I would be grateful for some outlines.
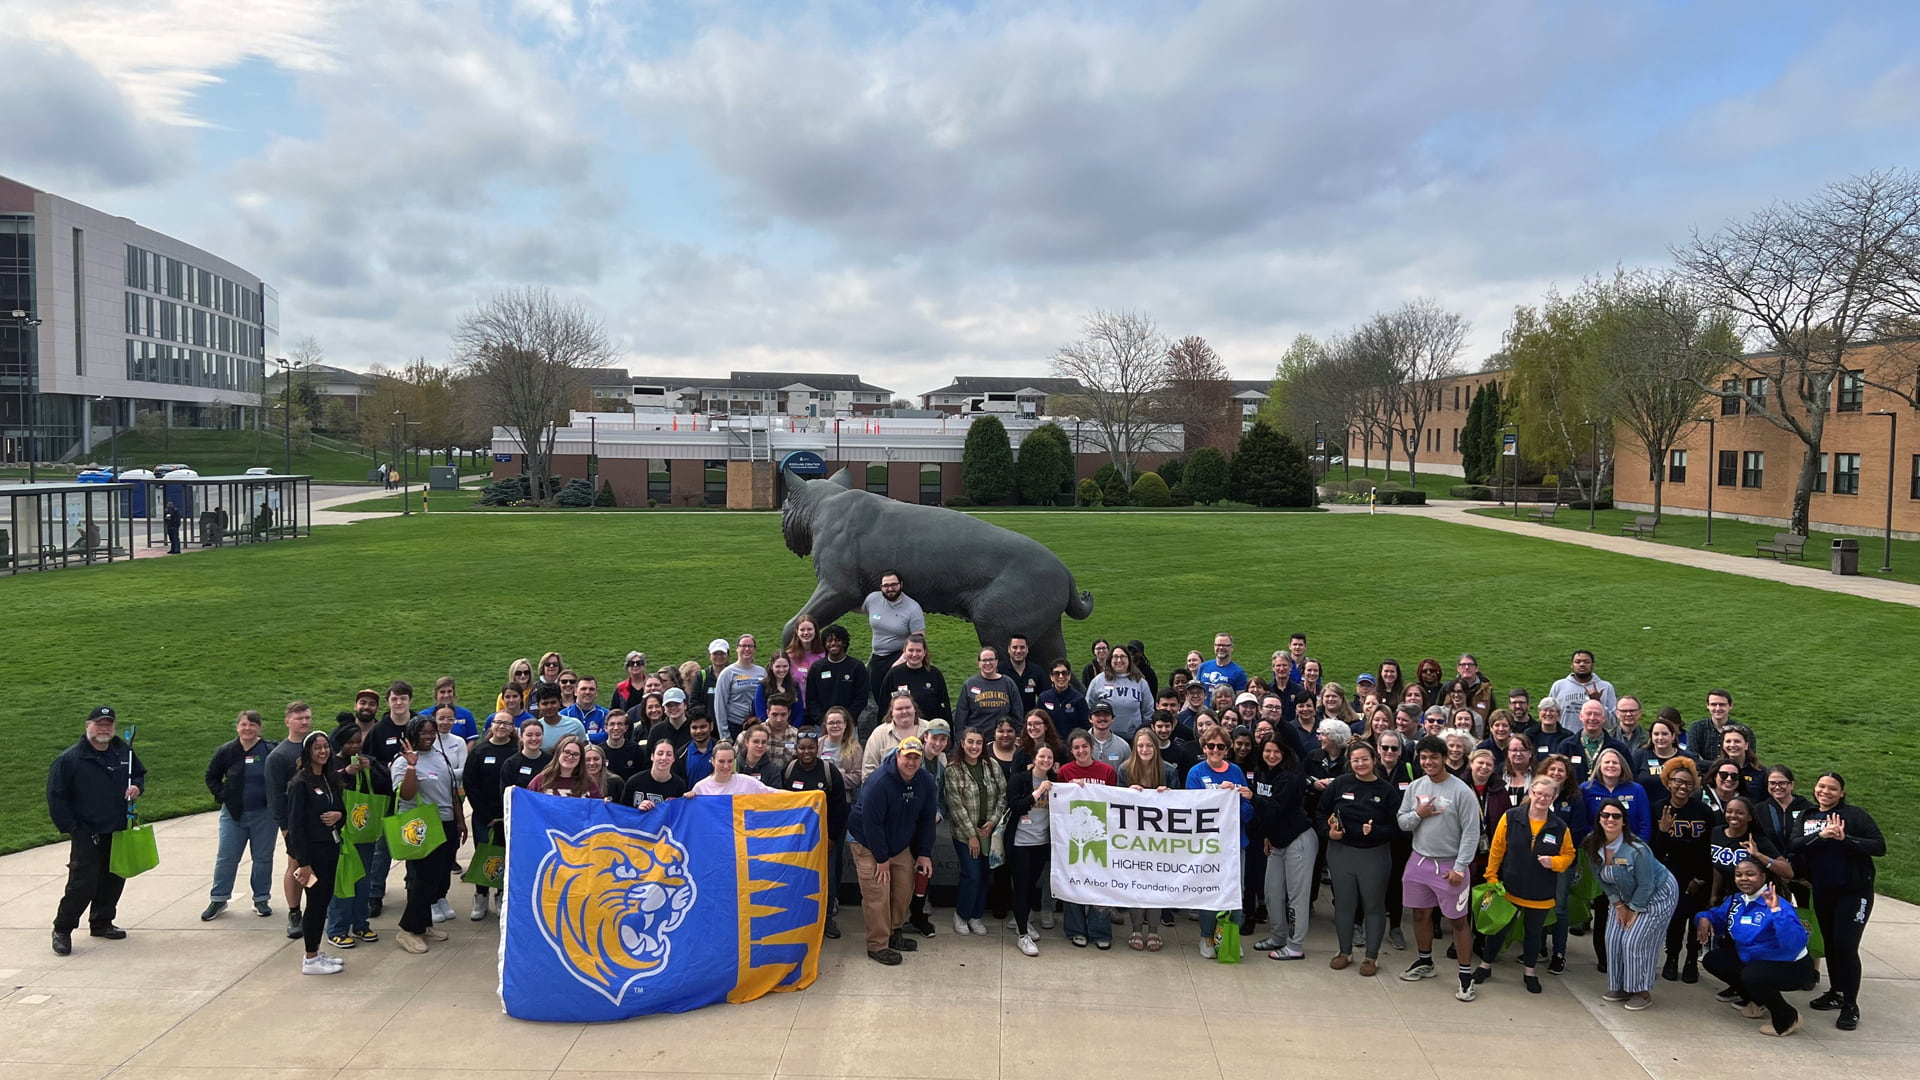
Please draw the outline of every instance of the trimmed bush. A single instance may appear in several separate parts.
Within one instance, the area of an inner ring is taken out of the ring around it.
[[[1491,500],[1494,496],[1492,489],[1484,485],[1472,484],[1451,485],[1447,491],[1451,497],[1464,499],[1481,500]]]
[[[1080,480],[1078,487],[1080,501],[1084,507],[1093,507],[1101,505],[1101,490],[1098,484],[1091,478]]]
[[[1426,505],[1426,492],[1421,490],[1387,489],[1383,487],[1374,493],[1375,505],[1387,506],[1392,505]]]
[[[1387,491],[1402,490],[1402,485],[1395,481],[1388,480],[1378,484],[1378,490]]]
[[[1195,504],[1195,500],[1183,482],[1170,488],[1173,505],[1177,507],[1189,507]]]
[[[1016,486],[1020,500],[1025,503],[1042,505],[1059,502],[1075,471],[1068,437],[1057,424],[1046,423],[1024,436],[1015,466]]]
[[[956,495],[945,500],[944,505],[949,508],[965,508],[977,505],[975,500],[965,495]]]
[[[963,448],[963,488],[968,498],[979,504],[993,504],[1007,500],[1015,490],[1015,462],[1008,435],[1003,423],[994,415],[975,417],[970,425]]]
[[[1368,478],[1359,478],[1353,480],[1348,484],[1347,489],[1355,493],[1364,494],[1373,490],[1377,486],[1375,482]]]
[[[1131,504],[1131,489],[1124,475],[1114,468],[1105,478],[1100,480],[1101,502],[1107,506],[1125,506]],[[1103,467],[1111,470],[1111,465]]]
[[[1178,457],[1162,462],[1155,471],[1171,488],[1183,482],[1186,460]]]
[[[1211,505],[1225,498],[1228,490],[1230,474],[1227,461],[1220,451],[1213,447],[1202,447],[1194,452],[1186,464],[1181,482],[1191,494],[1194,501],[1204,505]]]
[[[1311,506],[1315,500],[1314,484],[1304,451],[1290,434],[1277,430],[1264,421],[1256,421],[1240,441],[1229,470],[1229,490],[1234,500],[1264,507]]]
[[[1347,482],[1339,481],[1328,481],[1319,486],[1329,498],[1346,494],[1352,489]]]
[[[1135,506],[1163,508],[1173,505],[1172,493],[1164,479],[1156,473],[1150,471],[1140,474],[1137,478],[1131,493]]]
[[[594,504],[598,507],[616,507],[617,503],[610,481],[603,480]]]

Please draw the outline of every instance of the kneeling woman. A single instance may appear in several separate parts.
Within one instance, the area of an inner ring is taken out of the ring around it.
[[[1542,774],[1531,779],[1526,803],[1506,811],[1499,818],[1493,834],[1486,872],[1486,882],[1504,884],[1508,900],[1518,909],[1523,931],[1523,982],[1528,992],[1538,994],[1543,991],[1534,966],[1545,949],[1545,922],[1555,908],[1560,881],[1570,869],[1578,852],[1565,821],[1552,811],[1561,786],[1557,780]],[[1511,926],[1487,937],[1474,981],[1485,982],[1492,974],[1493,966]]]
[[[1734,892],[1718,906],[1701,913],[1697,921],[1697,941],[1703,946],[1711,945],[1702,962],[1711,974],[1723,980],[1744,1004],[1741,1014],[1750,1019],[1769,1018],[1760,1031],[1769,1036],[1788,1036],[1799,1030],[1803,1022],[1798,1010],[1786,1002],[1784,992],[1803,987],[1815,977],[1808,947],[1809,936],[1790,902],[1783,898],[1760,863],[1745,859],[1733,867]]]
[[[1629,1011],[1649,1007],[1667,925],[1678,902],[1679,889],[1671,873],[1659,861],[1649,844],[1629,827],[1627,806],[1618,799],[1606,798],[1595,811],[1595,827],[1583,845],[1613,911],[1606,924],[1609,990],[1602,1000],[1624,1003]]]

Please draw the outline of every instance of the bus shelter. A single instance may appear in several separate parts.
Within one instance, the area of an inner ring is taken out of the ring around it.
[[[142,498],[134,500],[144,511],[144,541],[147,547],[168,546],[163,517],[168,504],[180,512],[182,546],[206,547],[294,538],[311,533],[310,475],[253,475],[180,477],[172,475],[138,481],[146,487]]]
[[[127,495],[136,485],[127,482],[111,483],[40,482],[5,485],[0,491],[8,516],[0,525],[0,564],[8,571],[57,569],[75,564],[88,565],[132,558],[132,524],[126,513]]]

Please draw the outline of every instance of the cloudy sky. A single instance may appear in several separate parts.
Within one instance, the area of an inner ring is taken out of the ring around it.
[[[635,371],[694,374],[731,368],[853,371],[910,396],[961,374],[1036,374],[1096,307],[1145,311],[1169,334],[1207,336],[1239,378],[1265,377],[1293,334],[1337,332],[1376,310],[1424,293],[1467,313],[1475,324],[1468,364],[1497,347],[1513,306],[1616,265],[1657,265],[1685,235],[1857,171],[1907,164],[1920,140],[1920,9],[1908,0],[1836,4],[1525,0],[1225,0],[1189,3],[728,3],[630,0],[0,0],[0,173],[139,220],[256,270],[282,293],[284,342],[312,333],[333,362],[353,367],[447,356],[449,331],[463,309],[500,287],[541,283],[590,305]]]

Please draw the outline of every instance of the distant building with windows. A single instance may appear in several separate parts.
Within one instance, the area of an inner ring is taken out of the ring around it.
[[[731,416],[835,417],[872,415],[888,407],[894,391],[867,383],[857,374],[809,372],[730,372],[726,379],[630,375],[626,369],[613,368],[588,371],[588,380],[597,409],[622,402],[635,411]]]
[[[6,461],[81,459],[117,427],[129,427],[138,413],[153,410],[180,427],[239,428],[260,424],[265,362],[278,348],[278,296],[256,275],[230,261],[131,221],[0,176],[0,454]]]
[[[986,413],[1025,418],[1051,415],[1048,398],[1072,398],[1084,396],[1085,388],[1076,380],[1068,378],[982,376],[958,375],[947,385],[920,395],[921,408],[953,415]]]

